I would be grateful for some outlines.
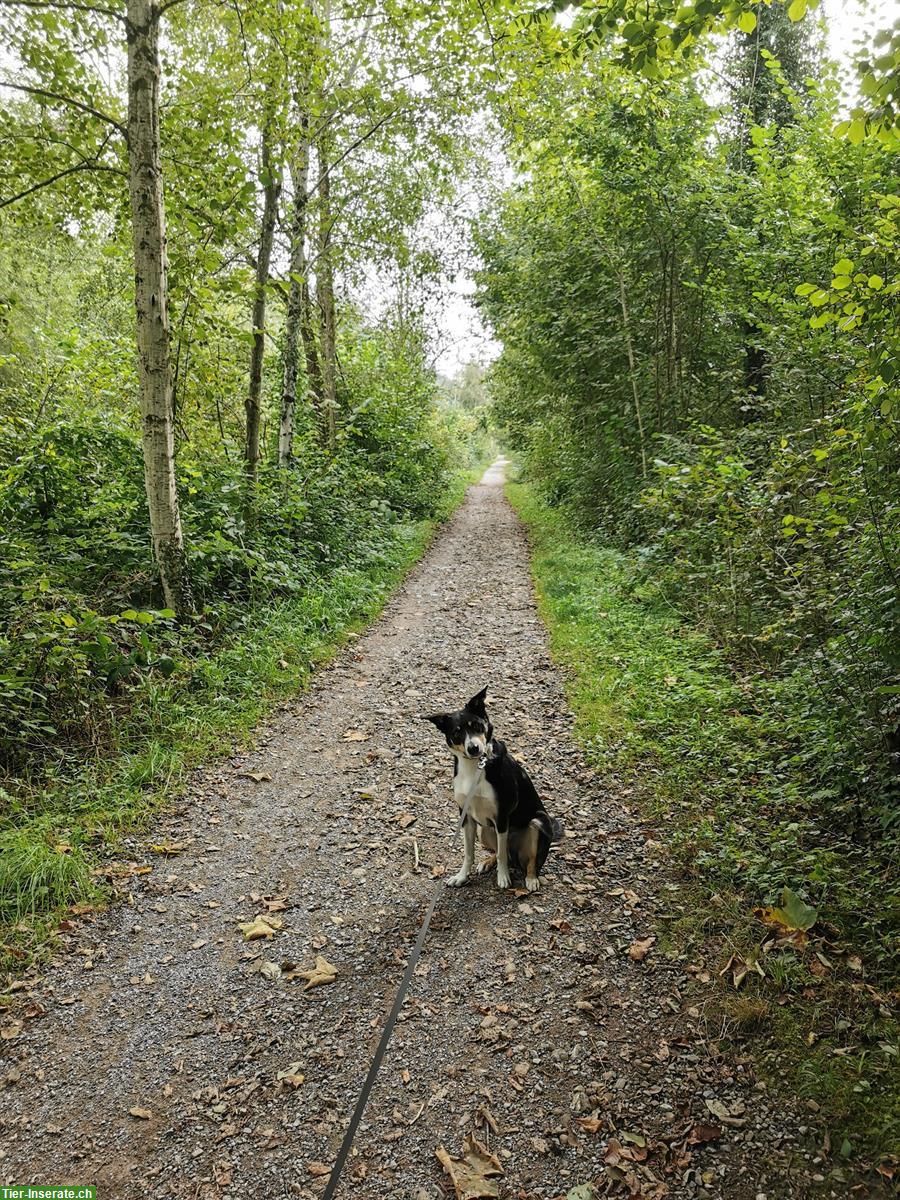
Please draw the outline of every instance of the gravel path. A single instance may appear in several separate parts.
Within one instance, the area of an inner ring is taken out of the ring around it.
[[[380,619],[263,730],[255,752],[198,774],[184,800],[119,867],[124,903],[78,922],[45,978],[18,994],[0,1042],[0,1178],[5,1183],[95,1183],[100,1198],[319,1197],[436,879],[459,862],[447,750],[419,714],[459,704],[486,683],[496,731],[530,769],[552,815],[564,818],[568,837],[550,856],[539,894],[499,892],[491,876],[442,894],[425,949],[338,1194],[345,1200],[434,1200],[454,1193],[434,1151],[457,1155],[472,1131],[504,1170],[492,1180],[501,1197],[546,1200],[593,1181],[597,1195],[786,1200],[817,1194],[811,1130],[771,1104],[747,1062],[720,1056],[697,1002],[697,969],[646,941],[671,897],[660,847],[621,795],[610,795],[588,769],[570,734],[571,720],[534,603],[524,535],[501,490],[501,468],[494,468],[469,496]],[[318,954],[337,969],[334,981],[309,989],[282,964],[312,965]],[[262,913],[281,925],[269,939],[245,941],[239,927]]]

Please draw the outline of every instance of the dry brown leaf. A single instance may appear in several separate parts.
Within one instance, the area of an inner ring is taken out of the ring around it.
[[[332,983],[335,979],[337,974],[337,968],[331,964],[322,955],[317,955],[314,968],[304,968],[294,967],[283,976],[287,979],[302,978],[307,980],[304,990],[309,990],[314,987]]]
[[[300,1086],[304,1081],[305,1076],[300,1070],[302,1063],[298,1061],[289,1064],[285,1070],[277,1072],[276,1078],[281,1083],[283,1087],[293,1090]]]
[[[690,1135],[687,1140],[689,1145],[693,1145],[715,1141],[721,1138],[722,1134],[722,1130],[720,1127],[710,1124],[699,1123],[693,1127]]]
[[[628,947],[628,957],[633,961],[640,962],[646,957],[650,950],[656,939],[652,934],[646,937],[637,939]]]
[[[348,730],[343,736],[343,740],[347,741],[360,742],[368,740],[369,735],[357,730]]]
[[[264,772],[242,771],[237,773],[239,778],[247,778],[257,783],[268,782],[272,780],[271,774]]]
[[[133,1106],[128,1111],[131,1116],[143,1120],[149,1120],[152,1118],[153,1114],[151,1110],[138,1106]]]
[[[403,830],[407,828],[417,821],[417,817],[410,813],[403,813],[396,818],[397,822]]]
[[[604,1127],[604,1123],[602,1119],[595,1117],[576,1118],[575,1124],[579,1125],[585,1132],[595,1134],[599,1132]]]
[[[443,1146],[436,1148],[436,1156],[453,1184],[456,1200],[493,1200],[499,1196],[499,1185],[496,1181],[504,1172],[497,1158],[488,1151],[472,1134],[463,1141],[463,1158],[451,1156]]]
[[[282,926],[282,921],[276,917],[259,914],[250,922],[240,922],[238,926],[247,941],[263,938],[271,938]]]
[[[323,1177],[330,1174],[331,1168],[327,1165],[318,1161],[312,1161],[307,1164],[307,1169],[312,1176],[317,1177]]]

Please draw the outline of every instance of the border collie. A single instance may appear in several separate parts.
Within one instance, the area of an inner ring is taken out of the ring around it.
[[[454,755],[453,776],[454,793],[461,812],[469,796],[469,808],[463,824],[464,859],[460,871],[447,880],[447,886],[458,887],[465,884],[473,870],[476,825],[483,845],[492,856],[479,866],[476,873],[487,873],[496,863],[498,888],[505,889],[511,885],[510,869],[517,866],[524,872],[526,889],[532,893],[540,887],[539,876],[552,843],[560,840],[563,833],[561,821],[551,820],[527,772],[511,755],[502,741],[493,739],[493,727],[485,709],[486,686],[458,711],[432,714],[424,717],[441,731]]]

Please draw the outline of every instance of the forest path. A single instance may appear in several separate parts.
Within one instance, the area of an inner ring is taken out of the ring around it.
[[[421,713],[457,706],[486,683],[496,732],[530,768],[552,815],[564,818],[568,836],[549,859],[539,894],[499,892],[492,875],[444,894],[338,1194],[346,1200],[428,1200],[453,1193],[434,1155],[440,1145],[457,1154],[465,1135],[476,1129],[504,1166],[500,1196],[547,1200],[592,1180],[602,1195],[793,1199],[812,1194],[810,1154],[785,1111],[773,1111],[746,1064],[723,1058],[694,998],[691,965],[652,948],[640,962],[627,952],[668,905],[662,848],[620,796],[609,795],[589,770],[570,733],[571,721],[535,606],[524,534],[502,493],[500,464],[470,494],[379,620],[267,725],[254,752],[198,774],[179,808],[128,850],[133,861],[153,868],[129,879],[128,902],[82,920],[50,971],[4,1022],[22,1033],[0,1043],[0,1177],[6,1183],[93,1183],[99,1198],[319,1197],[437,876],[459,862],[448,750]],[[336,981],[305,992],[302,980],[269,979],[256,969],[264,961],[310,964],[319,953],[337,968]],[[269,910],[284,922],[271,940],[244,942],[237,924]]]

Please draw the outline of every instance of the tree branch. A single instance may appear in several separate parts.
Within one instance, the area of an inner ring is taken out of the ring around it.
[[[0,210],[32,194],[57,182],[61,179],[78,172],[88,170],[106,171],[117,174],[127,179],[127,174],[119,168],[90,161],[86,161],[71,166],[9,198],[0,198]]]
[[[378,131],[386,123],[401,110],[402,106],[398,105],[380,119],[348,147],[331,163],[326,165],[316,181],[307,192],[306,196],[307,200],[314,196],[324,176],[335,168]]]
[[[64,10],[72,10],[95,13],[113,18],[121,21],[125,21],[125,13],[106,7],[76,2],[76,0],[0,0],[0,6],[36,8],[52,8]]]
[[[28,85],[14,83],[4,80],[0,80],[0,87],[14,90],[59,101],[107,123],[113,126],[123,137],[127,137],[126,129],[118,120],[83,102],[64,95]],[[8,0],[2,0],[5,4]]]

